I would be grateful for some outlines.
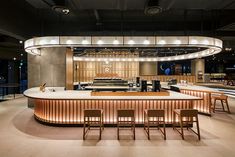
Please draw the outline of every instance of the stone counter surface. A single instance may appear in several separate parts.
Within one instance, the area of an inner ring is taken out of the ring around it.
[[[46,87],[46,88],[45,92],[41,92],[39,89],[39,87],[34,87],[36,88],[31,88],[25,91],[24,94],[27,97],[37,99],[78,99],[83,100],[81,99],[90,100],[136,100],[196,100],[201,99],[201,98],[184,94],[171,91],[168,92],[170,92],[170,96],[91,96],[91,91],[85,91],[87,90],[82,91],[70,90],[64,90],[64,87]],[[54,88],[55,92],[52,91]]]

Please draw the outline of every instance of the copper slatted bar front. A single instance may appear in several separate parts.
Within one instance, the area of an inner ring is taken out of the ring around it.
[[[193,108],[198,110],[200,112],[198,113],[208,114],[206,115],[211,115],[211,93],[206,91],[199,91],[191,90],[181,89],[181,93],[202,98],[202,100],[196,100],[193,104]]]
[[[40,100],[35,100],[35,110],[34,114],[37,119],[50,123],[67,124],[83,124],[83,110],[86,109],[93,109],[91,108],[103,109],[104,113],[104,124],[116,124],[116,115],[117,109],[134,109],[136,116],[136,123],[143,124],[144,120],[144,109],[165,109],[165,115],[166,123],[172,123],[173,113],[173,109],[186,108],[191,108],[195,107],[195,102],[189,102],[192,100],[79,100]]]

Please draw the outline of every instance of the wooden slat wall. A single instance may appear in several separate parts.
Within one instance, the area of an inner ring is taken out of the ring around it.
[[[77,69],[75,68],[74,71],[74,78],[75,82],[92,82],[97,75],[98,74],[116,74],[121,78],[128,80],[135,80],[136,77],[139,76],[139,63],[137,62],[110,62],[106,66],[104,62],[87,62],[81,61],[83,62],[74,62],[75,66],[74,67],[78,67]],[[189,75],[157,75],[153,76],[141,76],[140,75],[141,79],[147,80],[149,81],[158,79],[159,80],[163,82],[165,82],[170,79],[174,79],[173,78],[178,80],[178,82],[181,80],[187,80],[187,82],[195,83],[196,79],[195,76]],[[105,67],[109,67],[110,71],[108,72],[105,71]]]
[[[133,79],[137,76],[139,76],[139,63],[137,62],[110,62],[106,64],[105,62],[86,62],[82,61],[84,62],[74,62],[76,68],[74,70],[74,78],[75,82],[89,82],[93,81],[96,76],[97,78],[97,74],[117,74],[118,77],[125,79]],[[105,71],[106,68],[109,68],[109,71]]]
[[[83,124],[83,109],[104,109],[104,124],[116,124],[116,111],[119,109],[134,109],[136,117],[136,124],[143,124],[144,109],[165,109],[165,115],[166,123],[172,123],[173,115],[173,109],[189,109],[193,107],[192,100],[55,100],[35,99],[35,108],[34,113],[36,118],[41,121],[50,123],[61,124]]]

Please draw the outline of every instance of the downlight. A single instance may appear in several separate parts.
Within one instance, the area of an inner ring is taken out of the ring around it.
[[[162,12],[163,9],[162,8],[159,4],[159,0],[148,0],[145,7],[144,13],[147,15],[153,16],[158,14]]]

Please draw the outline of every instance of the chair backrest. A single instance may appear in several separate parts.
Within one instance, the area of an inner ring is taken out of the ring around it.
[[[102,110],[98,109],[87,109],[89,110],[84,110],[84,117],[101,117]]]
[[[164,117],[165,114],[165,110],[161,109],[157,110],[156,109],[154,110],[147,110],[147,113],[148,117]]]
[[[198,114],[198,110],[194,109],[182,109],[181,108],[180,113],[181,116],[190,117],[196,117]]]
[[[131,109],[126,109],[128,110],[117,110],[117,116],[120,117],[134,117],[135,115],[135,110]]]

